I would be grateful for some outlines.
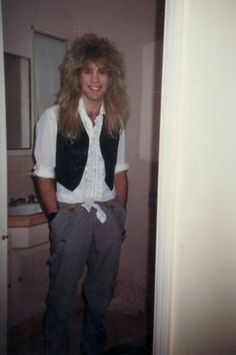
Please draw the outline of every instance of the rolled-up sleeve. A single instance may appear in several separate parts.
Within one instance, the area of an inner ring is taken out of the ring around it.
[[[118,148],[117,159],[117,161],[115,169],[115,173],[118,173],[122,171],[127,171],[129,168],[129,166],[126,161],[126,149],[125,134],[125,130],[123,130],[120,136]]]
[[[56,149],[57,125],[57,114],[58,110],[57,106],[53,106],[45,111],[43,115],[40,118],[36,126],[36,137],[34,153],[36,163],[34,167],[34,175],[41,177],[48,178],[55,178]]]

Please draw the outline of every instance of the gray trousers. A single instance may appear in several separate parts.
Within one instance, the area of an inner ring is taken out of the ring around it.
[[[46,308],[43,326],[43,331],[47,342],[52,352],[66,354],[68,351],[76,304],[78,289],[78,282],[87,264],[88,266],[87,275],[83,287],[83,292],[85,300],[85,316],[82,335],[82,342],[85,349],[89,354],[101,354],[106,341],[106,333],[103,321],[104,315],[112,299],[118,270],[121,244],[125,236],[124,229],[126,214],[126,210],[117,199],[102,203],[98,203],[107,216],[106,222],[102,223],[96,218],[96,211],[93,207],[89,213],[80,204],[62,204],[58,213],[50,225],[51,255],[49,260],[50,272],[50,283],[49,292],[46,301]]]

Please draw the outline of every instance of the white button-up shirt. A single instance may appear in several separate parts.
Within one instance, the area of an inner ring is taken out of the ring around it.
[[[105,182],[105,166],[100,147],[100,135],[103,123],[104,107],[102,106],[99,114],[94,121],[94,126],[86,111],[82,97],[79,102],[79,113],[83,124],[89,138],[89,142],[88,157],[83,176],[79,185],[75,190],[71,191],[66,188],[57,182],[56,194],[58,202],[71,203],[81,203],[89,212],[92,207],[100,210],[95,201],[103,202],[114,198],[116,194],[115,186],[111,191]],[[56,146],[58,123],[58,117],[59,105],[54,105],[45,111],[38,121],[36,129],[35,155],[36,163],[34,169],[34,175],[46,178],[55,178],[56,152]],[[123,130],[120,136],[115,173],[128,170],[128,165],[125,159],[125,132]]]

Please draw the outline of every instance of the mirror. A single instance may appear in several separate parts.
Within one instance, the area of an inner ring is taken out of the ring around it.
[[[5,84],[6,100],[6,114],[7,136],[7,150],[30,149],[31,147],[31,104],[30,73],[30,59],[7,53],[4,53]]]
[[[63,61],[64,56],[66,52],[67,44],[67,40],[65,39],[59,38],[52,35],[39,32],[34,29],[33,37],[34,59],[33,65],[34,79],[34,121],[34,126],[38,119],[45,110],[56,102],[56,95],[59,89],[60,85],[60,73],[59,69],[60,65]]]
[[[56,96],[60,83],[59,71],[58,68],[62,61],[67,47],[67,40],[34,31],[34,69],[34,76],[35,98],[34,119],[31,118],[31,84],[30,59],[9,53],[4,53],[5,81],[6,103],[7,144],[7,150],[28,150],[32,148],[32,125],[35,126],[36,121],[46,108],[54,104]]]

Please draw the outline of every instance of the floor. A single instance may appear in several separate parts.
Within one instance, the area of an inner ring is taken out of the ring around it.
[[[108,334],[108,340],[105,355],[130,355],[134,354],[139,355],[151,355],[151,345],[147,335],[146,318],[142,312],[132,315],[113,310],[108,312],[106,319]],[[41,326],[42,320],[42,314],[33,319],[12,329],[9,331],[8,350],[8,355],[43,355],[42,346]],[[71,355],[75,354],[79,355],[79,336],[82,325],[82,316],[83,312],[80,308],[78,311],[76,324],[72,338]]]

